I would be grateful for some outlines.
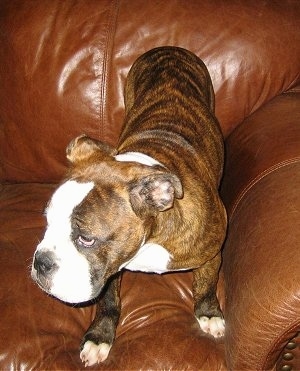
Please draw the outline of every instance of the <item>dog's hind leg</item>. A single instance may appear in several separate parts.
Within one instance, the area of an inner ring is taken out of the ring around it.
[[[203,331],[210,334],[215,337],[220,337],[224,335],[225,329],[225,323],[216,294],[216,289],[218,280],[218,276],[221,259],[221,254],[219,254],[199,268],[193,271],[193,291],[195,307],[194,305],[195,314],[200,326]]]

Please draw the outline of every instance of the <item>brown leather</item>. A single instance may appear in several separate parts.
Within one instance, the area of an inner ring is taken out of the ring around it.
[[[227,142],[227,164],[222,189],[229,216],[229,227],[227,240],[223,255],[226,299],[226,320],[235,324],[227,334],[225,345],[230,369],[270,369],[285,344],[298,333],[300,322],[300,299],[297,293],[300,276],[298,267],[300,263],[299,247],[300,235],[300,132],[299,128],[300,116],[300,94],[295,92],[277,97],[250,117],[232,133]],[[294,369],[298,369],[300,365],[299,357],[293,364]]]
[[[299,4],[297,0],[287,2],[277,1],[267,5],[261,1],[252,1],[243,6],[237,0],[224,5],[223,1],[189,1],[189,7],[185,1],[160,1],[141,5],[140,1],[105,1],[81,0],[74,4],[69,1],[2,0],[0,9],[2,16],[1,51],[1,93],[0,98],[2,103],[1,154],[4,159],[0,178],[9,181],[59,181],[65,169],[64,148],[72,138],[83,133],[103,139],[115,144],[120,132],[123,116],[123,96],[124,80],[129,68],[138,55],[153,47],[166,44],[182,46],[194,52],[205,61],[211,74],[216,94],[216,112],[226,135],[247,116],[271,98],[295,85],[299,74]],[[14,137],[14,142],[4,140]],[[18,142],[18,152],[13,144]]]
[[[226,339],[216,341],[201,332],[193,316],[190,273],[178,273],[161,276],[125,272],[122,283],[122,315],[115,343],[108,360],[94,369],[147,370],[225,370],[251,370],[300,368],[299,336],[300,328],[299,278],[300,142],[300,4],[298,0],[274,1],[253,0],[242,2],[238,0],[164,1],[79,0],[75,2],[54,0],[1,0],[0,5],[0,214],[0,310],[1,316],[0,369],[23,370],[72,370],[83,369],[79,356],[79,342],[94,315],[94,307],[73,308],[47,296],[30,280],[30,266],[33,253],[45,226],[43,211],[55,183],[60,181],[66,168],[65,147],[72,138],[83,133],[116,144],[121,129],[124,112],[123,89],[128,70],[135,59],[145,51],[160,45],[175,45],[190,49],[205,61],[211,74],[216,94],[216,112],[226,138],[226,165],[221,192],[229,213],[228,237],[224,247],[222,279],[219,286],[219,294],[226,317]],[[288,342],[296,344],[288,356]]]

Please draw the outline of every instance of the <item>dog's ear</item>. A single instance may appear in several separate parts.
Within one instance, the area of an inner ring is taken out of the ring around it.
[[[103,143],[100,141],[91,138],[85,135],[81,135],[76,138],[70,142],[66,149],[66,156],[68,160],[72,163],[82,162],[80,161],[86,160],[92,156],[96,155],[98,157],[103,157],[112,156],[116,154],[116,150],[112,147],[107,144]]]
[[[183,197],[183,190],[182,185],[178,177],[172,173],[164,172],[154,172],[154,173],[143,177],[131,184],[130,191],[130,201],[133,209],[137,215],[153,215],[159,211],[164,211],[169,209],[173,206],[175,198],[179,199]]]

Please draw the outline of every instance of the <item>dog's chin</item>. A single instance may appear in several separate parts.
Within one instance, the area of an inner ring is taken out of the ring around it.
[[[63,302],[71,305],[75,305],[85,303],[90,301],[94,299],[95,297],[96,296],[90,293],[80,292],[80,289],[78,293],[74,292],[70,293],[55,289],[55,287],[50,287],[52,288],[48,289],[39,285],[47,294]]]
[[[96,297],[90,296],[71,296],[62,294],[52,293],[50,289],[50,292],[48,292],[49,295],[63,302],[71,305],[75,305],[87,303],[93,300]]]
[[[98,296],[98,290],[95,292],[91,286],[87,287],[84,285],[80,287],[81,286],[72,287],[68,286],[66,290],[64,287],[57,287],[56,285],[52,285],[50,289],[46,292],[51,295],[64,302],[71,304],[79,304],[83,303],[88,302],[94,299]]]
[[[80,286],[76,285],[73,286],[69,283],[60,285],[54,284],[56,283],[49,279],[39,279],[36,275],[32,274],[32,278],[41,289],[49,295],[58,299],[61,301],[72,305],[84,303],[88,302],[94,299],[98,296],[97,291],[95,295],[95,293],[90,286],[84,285]]]

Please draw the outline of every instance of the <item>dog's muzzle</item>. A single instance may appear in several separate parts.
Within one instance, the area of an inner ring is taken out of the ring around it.
[[[32,277],[44,290],[49,291],[51,285],[51,281],[54,273],[58,270],[58,266],[55,261],[55,258],[53,253],[49,251],[45,251],[41,250],[36,252],[34,258],[32,270]]]

